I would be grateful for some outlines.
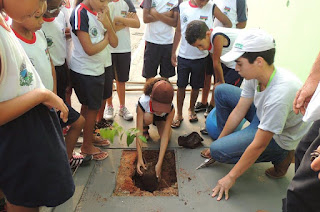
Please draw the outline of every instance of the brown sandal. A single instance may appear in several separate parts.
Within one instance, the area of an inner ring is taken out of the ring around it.
[[[182,119],[178,119],[174,120],[173,121],[171,125],[172,128],[179,128],[183,120],[183,117]]]

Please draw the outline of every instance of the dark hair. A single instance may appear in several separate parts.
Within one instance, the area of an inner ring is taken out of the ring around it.
[[[152,92],[152,89],[155,83],[162,80],[166,81],[170,83],[170,82],[167,78],[161,77],[157,78],[151,78],[148,80],[147,81],[145,85],[144,84],[144,88],[143,90],[145,95],[146,95],[150,96]]]
[[[251,64],[255,61],[257,57],[261,57],[269,64],[267,65],[272,65],[274,62],[275,52],[275,48],[273,48],[271,49],[266,51],[258,52],[245,52],[241,57],[248,59],[249,63]]]
[[[197,20],[193,20],[195,21],[191,21],[187,26],[186,33],[185,32],[186,36],[185,37],[187,41],[190,45],[194,44],[198,39],[201,40],[205,38],[206,36],[206,32],[210,30],[209,29],[205,22]]]

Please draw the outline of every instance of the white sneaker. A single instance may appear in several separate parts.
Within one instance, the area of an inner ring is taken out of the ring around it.
[[[113,120],[114,116],[114,108],[111,106],[107,106],[107,107],[104,112],[103,118],[105,118],[107,120]]]
[[[133,116],[128,110],[125,106],[120,109],[119,110],[119,116],[123,117],[124,120],[129,121],[133,120]]]

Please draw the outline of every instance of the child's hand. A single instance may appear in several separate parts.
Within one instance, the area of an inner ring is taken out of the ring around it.
[[[143,175],[143,171],[142,173],[141,168],[142,166],[146,171],[147,169],[147,168],[144,163],[142,158],[139,158],[137,164],[137,171],[139,175]]]
[[[43,102],[41,102],[49,108],[49,109],[53,108],[57,110],[61,111],[60,116],[61,119],[65,122],[69,121],[68,120],[68,111],[69,113],[68,107],[67,107],[62,99],[51,91],[46,89],[44,90],[45,94],[45,98]]]
[[[65,35],[67,39],[71,38],[71,32],[69,27],[66,27],[65,30]]]
[[[157,163],[155,167],[156,176],[159,182],[160,182],[161,178],[161,170],[162,166]]]
[[[174,67],[178,66],[177,65],[177,58],[176,54],[172,54],[171,58],[171,62]]]
[[[128,12],[126,16],[126,18],[134,18],[135,14],[136,13],[130,12]]]

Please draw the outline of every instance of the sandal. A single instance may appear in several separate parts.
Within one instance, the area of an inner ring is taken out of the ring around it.
[[[179,128],[183,120],[183,117],[182,119],[178,119],[174,120],[173,121],[171,125],[172,128]]]
[[[104,139],[100,136],[101,135],[97,133],[94,137],[94,140],[92,142],[93,145],[97,147],[101,147],[104,148],[110,145],[111,144],[109,140],[108,139]]]
[[[197,122],[198,121],[197,114],[195,113],[190,112],[189,117],[189,122]]]
[[[211,157],[210,153],[209,155],[206,155],[206,153],[208,149],[205,149],[201,151],[201,154],[200,152],[201,157],[209,159],[211,158]]]
[[[99,150],[99,151],[95,153],[89,154],[82,151],[81,154],[86,157],[87,156],[92,156],[92,159],[98,161],[100,161],[106,159],[108,157],[108,153],[103,151],[100,149]],[[98,157],[101,156],[103,157]]]
[[[206,128],[204,128],[200,130],[201,134],[206,135],[208,135],[208,130],[207,132]]]

